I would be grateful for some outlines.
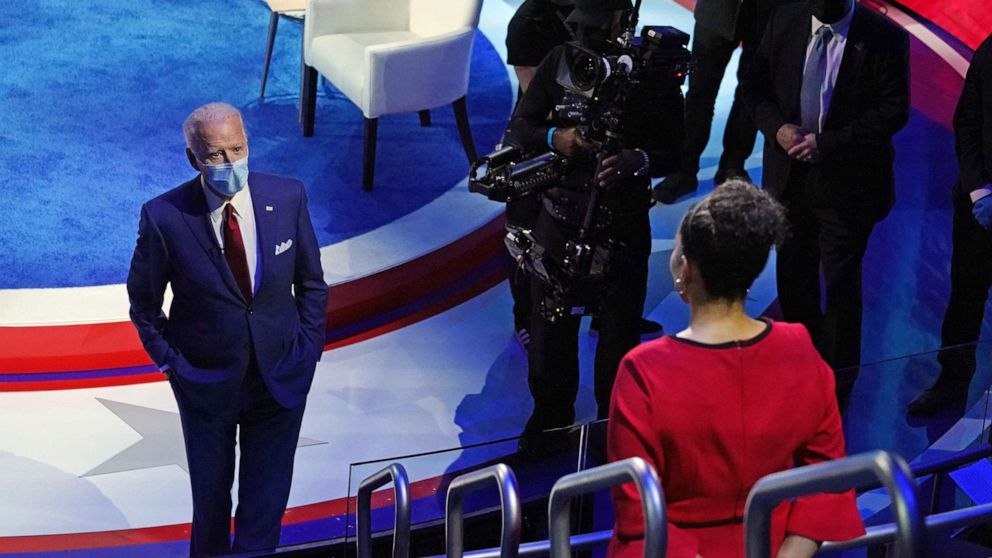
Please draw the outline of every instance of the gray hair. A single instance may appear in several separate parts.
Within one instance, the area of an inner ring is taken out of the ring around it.
[[[204,105],[194,110],[185,120],[183,126],[183,132],[185,137],[186,145],[191,151],[198,155],[198,148],[200,148],[198,135],[203,124],[207,123],[220,122],[232,116],[236,116],[244,129],[243,118],[240,111],[232,105],[222,102],[213,102]]]

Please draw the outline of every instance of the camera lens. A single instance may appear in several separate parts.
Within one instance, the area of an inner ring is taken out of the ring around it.
[[[574,60],[570,71],[572,80],[574,84],[578,89],[585,90],[593,89],[597,84],[599,80],[599,59],[593,57],[586,53],[579,53]]]

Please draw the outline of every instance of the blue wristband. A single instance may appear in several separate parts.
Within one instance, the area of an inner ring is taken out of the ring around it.
[[[554,149],[553,142],[553,137],[554,133],[557,129],[557,127],[550,127],[547,134],[547,143],[548,147]]]

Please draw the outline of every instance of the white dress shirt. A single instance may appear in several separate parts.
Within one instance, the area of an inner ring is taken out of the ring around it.
[[[821,86],[820,99],[819,123],[817,132],[822,131],[825,118],[829,109],[833,91],[839,69],[841,65],[845,49],[851,21],[853,17],[855,3],[851,2],[851,8],[845,16],[837,22],[832,24],[824,24],[814,16],[811,16],[811,33],[809,42],[807,46],[805,61],[809,59],[813,46],[816,33],[822,26],[828,27],[832,33],[832,37],[827,46],[826,74]]]
[[[245,250],[252,292],[257,294],[260,271],[255,218],[250,190],[250,186],[246,185],[243,189],[235,194],[229,201],[233,208],[233,213],[238,222]],[[201,185],[205,194],[209,211],[212,228],[216,236],[219,248],[223,251],[224,241],[224,207],[228,202],[216,194],[205,182],[201,174]]]
[[[992,195],[992,182],[980,188],[970,192],[970,197],[972,202],[974,203],[983,198]]]

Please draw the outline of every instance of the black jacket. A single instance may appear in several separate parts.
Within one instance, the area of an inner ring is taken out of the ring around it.
[[[975,51],[954,116],[954,124],[959,172],[958,189],[965,195],[992,182],[992,34]]]
[[[769,15],[776,4],[783,0],[698,0],[695,7],[694,14],[697,25],[704,27],[718,34],[729,41],[745,41],[757,40],[761,35],[766,25]]]

